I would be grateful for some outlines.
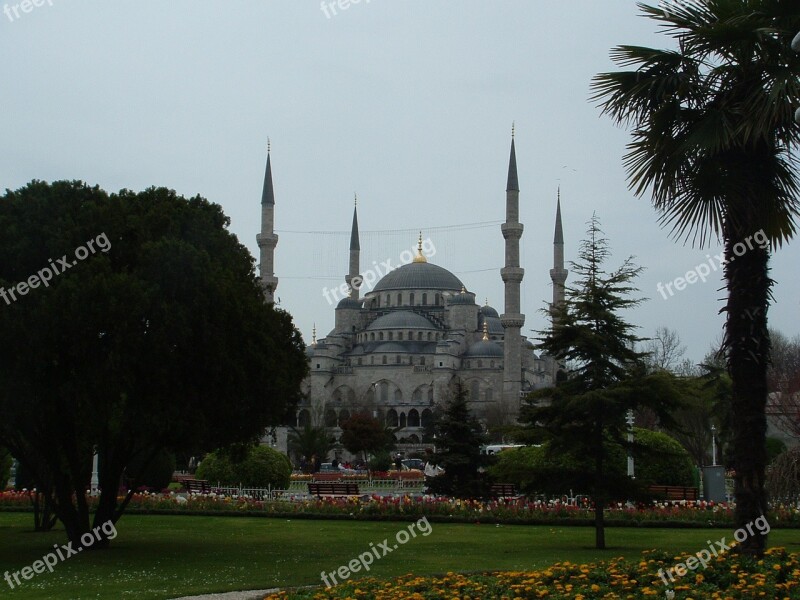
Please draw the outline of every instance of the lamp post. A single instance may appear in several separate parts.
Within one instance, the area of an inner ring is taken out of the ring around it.
[[[91,487],[90,496],[97,496],[98,494],[99,481],[98,460],[98,456],[97,447],[95,446],[93,450],[93,462],[91,480]]]
[[[716,447],[716,428],[713,424],[711,427],[712,437],[712,466],[717,466],[716,459],[717,452]]]
[[[634,414],[632,409],[628,409],[626,418],[626,422],[628,426],[627,440],[629,444],[633,443],[633,434]],[[634,470],[634,459],[632,453],[632,446],[630,444],[628,449],[627,466],[627,474],[630,478],[635,479]]]

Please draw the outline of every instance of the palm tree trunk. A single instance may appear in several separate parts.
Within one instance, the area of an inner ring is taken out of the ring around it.
[[[750,524],[750,531],[738,548],[745,554],[759,556],[765,552],[767,537],[752,525],[756,518],[766,514],[767,506],[764,485],[766,461],[766,428],[767,372],[770,344],[767,322],[767,317],[772,281],[769,277],[769,250],[754,245],[742,253],[743,235],[728,235],[726,243],[726,262],[725,271],[729,293],[726,311],[725,347],[728,353],[728,370],[732,380],[732,424],[733,466],[735,470],[735,526],[740,529]]]

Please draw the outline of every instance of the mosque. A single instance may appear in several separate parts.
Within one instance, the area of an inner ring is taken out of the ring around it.
[[[505,264],[499,273],[504,283],[504,309],[502,315],[489,305],[478,306],[475,291],[467,290],[457,276],[443,267],[429,262],[422,250],[422,237],[414,260],[385,274],[369,292],[361,296],[360,255],[357,207],[353,215],[348,271],[345,280],[350,293],[335,306],[335,328],[323,339],[314,339],[307,349],[310,373],[301,385],[305,396],[296,413],[297,425],[324,425],[333,429],[356,412],[369,412],[397,431],[396,438],[409,449],[421,443],[426,426],[430,424],[436,406],[446,403],[458,381],[468,392],[471,411],[486,425],[513,423],[519,415],[520,401],[527,391],[553,385],[557,363],[550,357],[535,354],[533,344],[520,333],[526,319],[520,308],[520,287],[524,274],[519,258],[519,243],[524,229],[519,220],[519,190],[514,139],[512,135],[506,193],[505,222],[500,226],[505,245]],[[279,237],[274,233],[274,195],[269,151],[262,197],[262,227],[257,239],[260,252],[260,277],[268,302],[273,302],[278,280],[274,273],[274,256]],[[550,275],[553,286],[553,306],[563,302],[567,272],[564,267],[564,245],[559,197],[556,208],[553,263]]]

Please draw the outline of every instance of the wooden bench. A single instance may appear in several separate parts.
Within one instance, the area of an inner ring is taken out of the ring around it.
[[[319,498],[323,497],[338,496],[357,496],[360,494],[358,484],[351,482],[314,482],[308,484],[308,490],[310,494]]]
[[[499,498],[506,497],[514,497],[519,496],[515,488],[514,484],[504,483],[497,483],[491,485],[490,492],[490,496]]]
[[[191,494],[211,494],[211,486],[207,480],[190,479],[186,479],[182,482],[187,491]]]
[[[695,501],[698,499],[698,489],[693,487],[657,485],[652,485],[647,488],[647,490],[650,494],[669,501],[678,501],[682,500]]]

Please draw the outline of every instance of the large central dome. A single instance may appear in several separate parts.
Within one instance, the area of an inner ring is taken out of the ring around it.
[[[382,278],[372,290],[378,292],[400,290],[427,290],[460,292],[464,286],[462,282],[453,274],[440,266],[425,262],[413,262],[395,269]]]

